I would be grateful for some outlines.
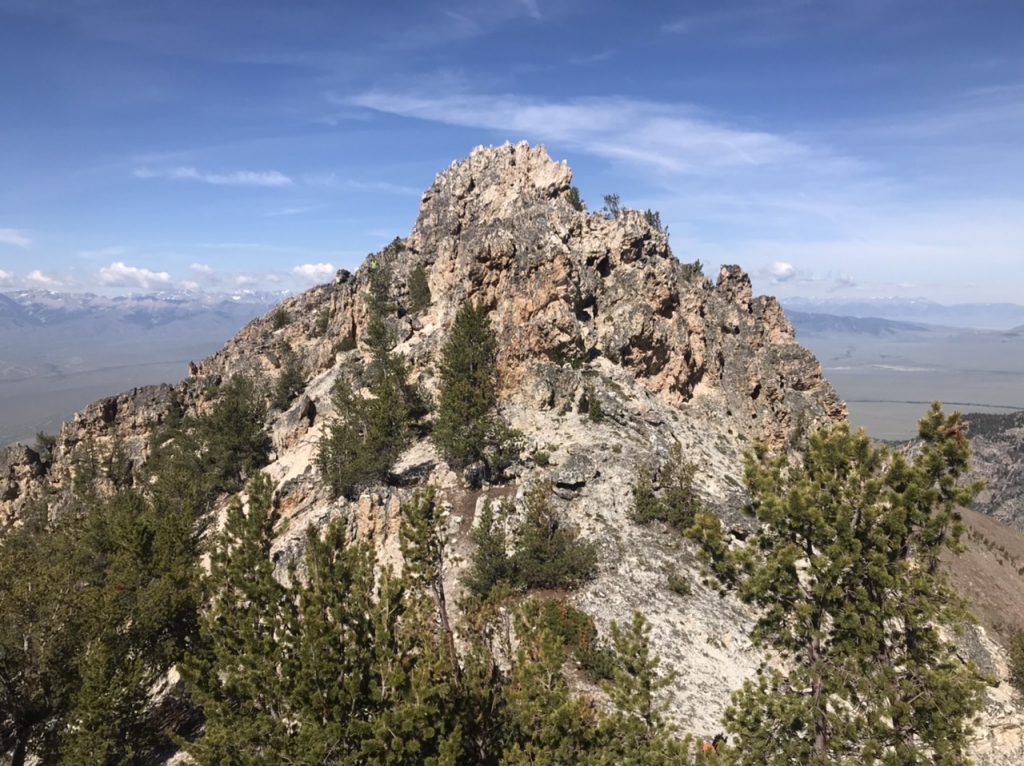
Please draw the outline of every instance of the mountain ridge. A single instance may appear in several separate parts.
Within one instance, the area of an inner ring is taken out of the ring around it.
[[[664,695],[672,720],[686,730],[713,736],[731,691],[753,676],[765,654],[749,642],[752,610],[706,581],[694,547],[659,525],[641,526],[632,521],[631,489],[639,468],[664,461],[675,448],[700,468],[695,481],[701,499],[739,539],[749,531],[741,457],[757,442],[788,450],[811,428],[843,420],[847,412],[813,356],[796,342],[792,327],[775,298],[753,296],[750,278],[736,266],[722,266],[713,283],[694,265],[677,261],[663,232],[638,210],[607,216],[580,211],[571,201],[572,173],[541,149],[521,144],[480,149],[441,173],[423,196],[419,216],[409,236],[368,259],[355,273],[341,271],[334,281],[285,300],[274,313],[252,320],[217,353],[195,364],[182,384],[140,388],[96,402],[63,427],[48,461],[24,445],[0,454],[0,524],[14,524],[25,507],[46,488],[57,496],[71,491],[77,460],[89,450],[123,450],[135,476],[146,461],[152,431],[176,416],[208,410],[218,387],[234,375],[259,373],[269,379],[281,374],[286,348],[296,356],[306,385],[300,397],[268,418],[274,453],[265,471],[276,484],[275,502],[281,516],[273,556],[281,570],[301,557],[306,531],[342,519],[355,539],[373,542],[383,564],[401,565],[397,508],[426,482],[435,487],[448,511],[453,546],[445,585],[455,595],[472,546],[468,535],[488,500],[507,499],[519,510],[530,487],[549,482],[558,513],[599,549],[599,576],[570,597],[605,632],[640,608],[651,622],[652,650],[677,676]],[[410,381],[436,394],[438,355],[456,314],[469,299],[485,309],[497,335],[502,415],[521,435],[520,451],[503,482],[476,486],[445,462],[428,439],[417,439],[396,464],[390,480],[349,500],[332,498],[315,470],[316,445],[333,414],[330,393],[339,377],[359,374],[368,359],[363,337],[369,319],[371,274],[382,267],[390,275],[395,312],[387,319],[411,371]],[[1000,742],[979,739],[978,751],[993,754],[988,763],[1013,763],[1024,750],[1024,721],[1015,707],[1000,701],[985,723],[1004,727]],[[425,270],[432,301],[424,312],[412,311],[407,283],[417,266]],[[665,584],[670,570],[692,582],[692,594],[683,598]],[[1000,656],[981,629],[971,633],[971,651]],[[589,417],[591,400],[599,403],[600,419]]]

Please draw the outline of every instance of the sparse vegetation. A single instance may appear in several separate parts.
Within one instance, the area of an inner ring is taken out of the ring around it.
[[[647,224],[656,231],[668,235],[668,227],[663,225],[661,219],[660,212],[648,209],[644,213],[644,219]]]
[[[1024,631],[1016,630],[1010,638],[1007,647],[1007,651],[1010,673],[1010,681],[1019,694],[1024,695]]]
[[[639,470],[632,489],[633,499],[633,519],[639,523],[662,522],[685,534],[702,506],[695,486],[696,466],[683,458],[681,445],[677,443],[672,448],[669,459],[658,469],[657,474],[660,478],[660,491],[654,491],[654,471],[643,465]]]
[[[419,314],[428,308],[431,302],[432,298],[425,269],[421,264],[417,264],[410,273],[408,281],[408,288],[410,307],[410,311],[414,314]]]
[[[667,584],[670,591],[682,597],[686,597],[692,594],[692,586],[688,578],[676,572],[671,572],[667,578]]]
[[[328,329],[331,317],[329,308],[326,306],[318,310],[313,328],[313,337],[323,337],[326,333]]]
[[[279,409],[286,409],[291,403],[305,388],[305,377],[298,356],[289,345],[281,350],[281,368],[274,385],[271,397],[272,406]]]
[[[550,453],[542,450],[538,450],[532,456],[535,464],[539,467],[546,467],[550,465]]]
[[[571,186],[567,194],[567,200],[572,207],[577,211],[581,212],[585,210],[585,206],[581,198],[579,190],[576,186]]]
[[[700,260],[697,260],[691,263],[685,263],[681,264],[683,278],[689,281],[698,278],[704,277],[703,266]]]
[[[515,510],[510,504],[502,503],[497,510],[489,503],[485,506],[479,523],[471,536],[475,549],[464,583],[473,597],[484,602],[502,585],[514,591],[538,589],[571,589],[592,578],[596,570],[597,552],[593,545],[579,540],[576,532],[557,515],[551,504],[551,488],[549,484],[540,484],[533,488],[525,499],[525,518],[511,533],[514,552],[508,553],[509,536],[506,532],[507,521]]]
[[[287,309],[282,306],[280,306],[271,313],[271,326],[273,330],[279,330],[289,325],[291,321],[291,316]]]
[[[608,194],[603,197],[604,204],[601,210],[602,215],[610,220],[614,220],[618,219],[622,211],[620,204],[620,197],[616,194]]]

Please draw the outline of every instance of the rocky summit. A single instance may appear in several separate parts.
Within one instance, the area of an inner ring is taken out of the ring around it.
[[[152,433],[168,419],[207,410],[216,387],[237,374],[278,377],[289,347],[300,364],[305,388],[285,410],[271,410],[272,459],[264,470],[276,483],[275,501],[281,513],[275,556],[282,569],[301,554],[306,529],[344,518],[354,535],[374,542],[384,563],[400,563],[397,507],[425,482],[435,486],[448,507],[452,544],[447,586],[457,596],[470,548],[469,534],[488,498],[509,498],[518,504],[538,482],[550,482],[558,509],[599,551],[599,576],[569,597],[604,630],[640,609],[651,622],[654,650],[676,677],[664,696],[679,728],[709,738],[717,732],[730,695],[765,659],[747,638],[754,617],[750,609],[702,578],[702,565],[692,544],[658,524],[641,526],[629,518],[637,469],[666,460],[675,445],[698,470],[695,480],[702,501],[741,539],[753,523],[744,513],[743,454],[759,441],[783,451],[820,425],[843,420],[847,412],[813,356],[799,345],[777,300],[753,295],[749,277],[735,265],[706,276],[700,264],[677,260],[656,220],[630,209],[609,216],[578,208],[569,167],[550,158],[544,148],[521,144],[477,149],[439,174],[424,194],[413,230],[367,260],[356,273],[340,271],[334,281],[287,300],[272,313],[250,323],[218,353],[191,366],[182,383],[134,390],[97,402],[66,423],[48,454],[22,445],[0,454],[0,525],[16,525],[25,507],[45,491],[58,498],[71,491],[83,451],[121,450],[136,475],[149,454]],[[437,392],[440,351],[457,312],[468,300],[484,307],[497,334],[501,414],[522,435],[519,454],[501,484],[481,483],[447,465],[428,439],[422,437],[404,452],[389,481],[351,500],[332,499],[315,466],[318,442],[333,413],[330,393],[338,377],[367,363],[364,333],[370,313],[370,274],[385,265],[390,271],[396,311],[390,321],[413,378],[429,395]],[[996,689],[977,731],[976,758],[980,764],[1020,763],[1024,757],[1024,718],[1004,683]],[[1006,678],[1004,653],[979,627],[964,634],[965,649],[985,658],[985,667]],[[422,266],[432,298],[427,309],[413,312],[408,287],[411,273]],[[667,573],[678,573],[692,584],[687,596],[667,587]],[[100,474],[96,487],[109,490]]]

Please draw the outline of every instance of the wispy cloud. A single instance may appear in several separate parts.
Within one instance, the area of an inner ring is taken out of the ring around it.
[[[12,245],[23,248],[27,248],[32,244],[32,240],[24,231],[12,228],[0,228],[0,244]]]
[[[78,252],[78,257],[86,259],[100,259],[113,258],[123,256],[129,252],[128,248],[121,246],[110,246],[102,248],[82,250]]]
[[[800,161],[822,172],[853,169],[857,162],[778,134],[735,127],[699,116],[697,110],[684,106],[617,97],[579,99],[565,102],[550,102],[510,95],[495,96],[468,94],[429,95],[375,90],[352,97],[351,103],[381,112],[452,125],[488,129],[511,137],[527,136],[578,148],[598,156],[654,167],[670,173],[707,174],[730,168],[775,165]]]
[[[151,179],[165,179],[179,181],[191,181],[214,185],[278,188],[291,186],[293,182],[290,177],[276,170],[264,171],[249,171],[245,170],[222,173],[202,172],[193,167],[182,166],[168,169],[156,169],[145,167],[134,169],[133,174],[136,178]]]
[[[332,277],[336,271],[335,265],[329,263],[310,263],[297,266],[292,269],[292,274],[304,281],[314,283],[322,282]]]
[[[50,289],[59,287],[63,284],[60,280],[50,276],[39,270],[34,270],[25,276],[25,282],[28,286]]]
[[[340,177],[334,173],[304,175],[303,182],[310,186],[351,190],[356,191],[367,191],[406,195],[418,195],[423,191],[413,187],[387,181],[370,181]]]
[[[520,0],[520,1],[526,10],[527,14],[532,18],[539,21],[544,19],[539,8],[537,0]]]
[[[99,270],[99,282],[106,287],[123,287],[145,289],[153,289],[159,287],[171,285],[171,276],[166,272],[156,272],[149,269],[129,266],[119,261],[113,263],[109,266]]]
[[[206,264],[196,263],[190,264],[190,271],[198,277],[209,278],[213,276],[215,272],[213,268]]]
[[[323,205],[306,205],[302,206],[296,206],[280,208],[268,211],[264,213],[264,217],[289,217],[301,215],[321,209]]]
[[[12,272],[3,270],[0,270],[0,286],[8,286],[12,284],[16,275]]]

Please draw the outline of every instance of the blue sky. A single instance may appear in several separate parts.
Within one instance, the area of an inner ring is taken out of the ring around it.
[[[0,287],[119,291],[175,287],[296,289],[327,279],[337,267],[351,267],[414,224],[420,194],[437,172],[478,145],[523,140],[545,144],[554,158],[569,160],[585,200],[596,210],[604,193],[617,192],[626,206],[660,210],[678,258],[744,265],[760,292],[821,297],[921,296],[945,302],[1024,300],[1024,5],[1018,0],[768,0],[618,3],[593,0],[514,0],[365,3],[114,0],[0,0]]]

